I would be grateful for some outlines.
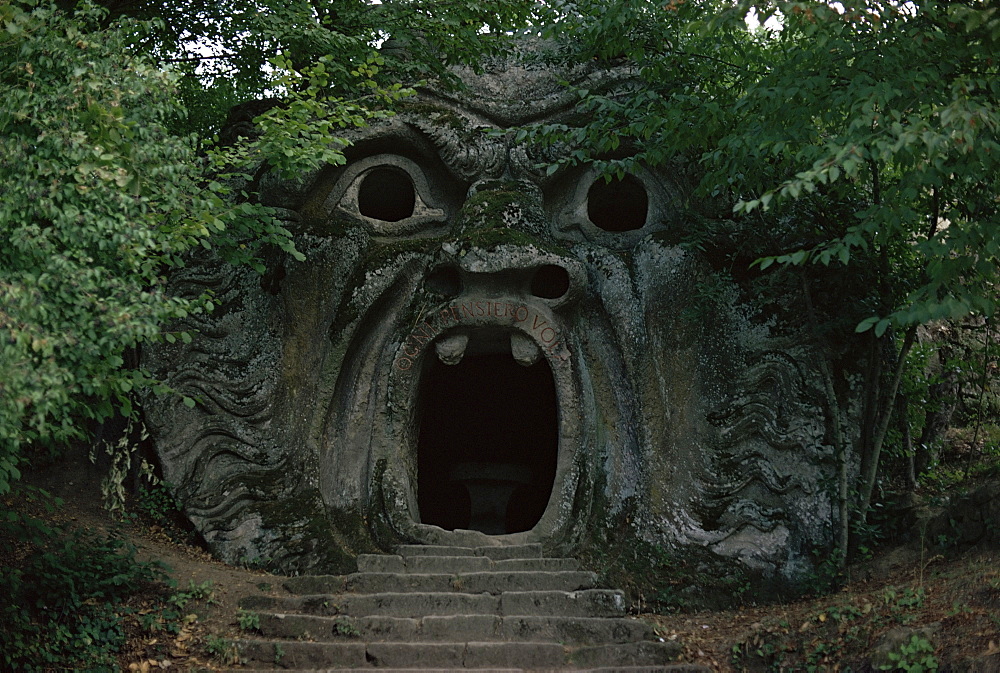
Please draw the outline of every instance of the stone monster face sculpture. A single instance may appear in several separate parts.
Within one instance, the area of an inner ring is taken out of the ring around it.
[[[643,170],[607,184],[592,168],[569,168],[545,175],[551,156],[507,129],[538,122],[572,122],[571,98],[559,81],[566,77],[596,90],[623,81],[625,73],[588,64],[558,73],[521,63],[463,76],[468,89],[459,95],[425,90],[399,114],[354,134],[346,163],[291,182],[271,178],[262,191],[268,203],[284,209],[303,263],[275,253],[264,276],[206,260],[192,265],[173,280],[185,292],[214,291],[218,309],[181,327],[196,331],[193,343],[164,346],[146,356],[146,365],[199,403],[189,410],[176,396],[148,400],[146,413],[166,481],[173,484],[186,512],[215,554],[229,563],[256,563],[287,573],[347,571],[355,554],[406,542],[489,545],[539,541],[550,551],[585,554],[639,541],[677,552],[693,550],[768,578],[794,578],[809,569],[808,551],[827,543],[834,511],[822,482],[834,471],[808,350],[786,335],[776,336],[702,258],[668,242],[698,224],[676,169]],[[714,303],[705,305],[705,284],[714,286]]]

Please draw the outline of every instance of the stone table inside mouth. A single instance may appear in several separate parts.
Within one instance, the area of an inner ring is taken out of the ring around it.
[[[464,485],[469,494],[471,505],[469,528],[488,534],[503,534],[509,532],[506,528],[506,511],[512,495],[519,486],[530,484],[533,476],[533,469],[521,464],[470,462],[454,464],[450,474],[451,480]]]

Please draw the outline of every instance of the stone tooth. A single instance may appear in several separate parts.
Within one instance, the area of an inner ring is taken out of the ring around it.
[[[536,363],[542,355],[540,349],[534,340],[520,332],[512,332],[510,339],[511,354],[518,363],[524,366],[530,366]]]
[[[435,349],[441,362],[448,365],[456,365],[462,360],[470,337],[466,334],[455,334],[439,340],[435,344]]]

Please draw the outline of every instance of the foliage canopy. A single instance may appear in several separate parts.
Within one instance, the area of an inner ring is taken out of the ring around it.
[[[701,167],[700,195],[731,200],[735,216],[774,229],[776,217],[804,207],[816,214],[837,203],[839,218],[807,217],[779,249],[759,250],[761,270],[774,263],[836,265],[875,260],[881,267],[873,296],[864,297],[859,331],[873,327],[879,337],[891,326],[903,327],[936,319],[995,314],[1000,248],[997,193],[1000,164],[997,45],[1000,38],[1000,16],[985,3],[887,2],[724,2],[702,1],[616,3],[601,12],[602,2],[558,2],[559,19],[547,30],[554,36],[569,35],[581,58],[625,58],[635,62],[645,87],[625,98],[580,91],[581,105],[593,115],[590,125],[561,134],[556,128],[539,130],[581,149],[562,160],[568,162],[612,157],[623,142],[637,151],[616,166],[688,159]],[[748,30],[746,16],[753,15],[765,26]]]
[[[129,50],[125,31],[97,31],[97,11],[84,9],[73,20],[49,8],[17,4],[0,7],[0,77],[6,94],[0,112],[0,231],[5,242],[0,252],[0,414],[0,492],[6,491],[20,451],[31,444],[59,444],[82,436],[81,419],[100,419],[112,414],[112,403],[129,410],[128,392],[145,381],[140,371],[123,367],[125,349],[156,336],[165,320],[211,307],[207,299],[183,300],[163,292],[163,270],[179,263],[183,253],[218,229],[226,208],[221,198],[201,186],[201,165],[189,142],[166,131],[168,120],[178,113],[173,76],[137,58],[121,57]]]

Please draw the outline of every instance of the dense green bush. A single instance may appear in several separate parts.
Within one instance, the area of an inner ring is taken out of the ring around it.
[[[87,429],[117,413],[132,415],[132,390],[155,384],[142,370],[125,362],[129,349],[145,342],[191,338],[162,329],[170,320],[214,308],[210,296],[173,297],[164,282],[169,269],[182,265],[186,253],[196,247],[216,248],[228,260],[252,263],[260,246],[275,245],[297,253],[271,209],[257,205],[232,185],[240,183],[236,176],[205,177],[226,159],[198,154],[198,139],[171,132],[186,114],[178,92],[178,74],[154,64],[136,48],[155,26],[122,19],[106,26],[104,11],[82,1],[69,14],[37,0],[18,0],[0,5],[0,212],[0,380],[0,495],[20,476],[18,466],[31,451],[46,448],[57,453],[74,440],[87,438]]]
[[[146,588],[152,589],[167,577],[159,564],[137,560],[135,548],[121,539],[42,523],[40,519],[9,510],[0,523],[0,554],[11,566],[0,575],[0,669],[20,671],[35,671],[59,669],[98,670],[115,668],[115,657],[126,643],[126,620],[137,608],[129,603]]]
[[[0,82],[5,94],[0,106],[0,238],[0,390],[0,494],[8,489],[26,449],[33,446],[57,446],[84,435],[87,421],[108,418],[116,407],[130,412],[129,392],[145,380],[139,371],[123,368],[125,348],[157,337],[165,320],[210,308],[207,297],[185,300],[169,296],[164,289],[162,272],[207,236],[210,219],[201,215],[213,205],[198,185],[200,167],[187,140],[170,136],[163,125],[180,113],[171,76],[128,54],[129,27],[101,31],[99,11],[83,7],[72,17],[43,5],[18,1],[0,8]]]

